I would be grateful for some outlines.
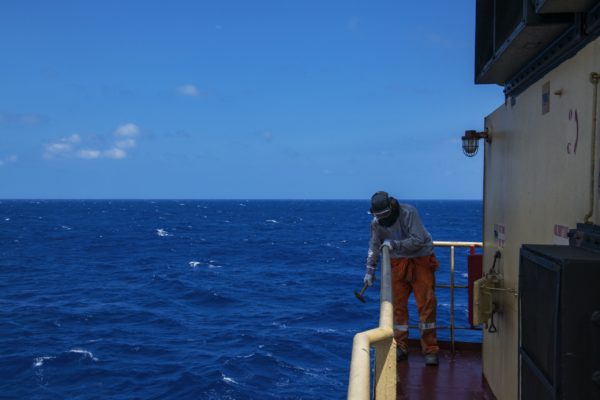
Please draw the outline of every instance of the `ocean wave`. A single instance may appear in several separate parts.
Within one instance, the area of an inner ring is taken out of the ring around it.
[[[2,394],[9,398],[86,397],[90,387],[94,397],[116,398],[125,393],[137,398],[183,398],[261,400],[339,398],[346,388],[352,337],[356,333],[377,325],[380,280],[365,293],[367,304],[359,303],[352,292],[361,288],[363,269],[359,264],[363,256],[370,218],[362,218],[363,203],[248,202],[242,201],[220,202],[172,201],[118,203],[111,208],[104,202],[45,203],[38,208],[24,202],[4,202],[0,217],[6,241],[20,240],[13,251],[4,250],[5,276],[4,303],[7,314],[0,324],[15,333],[6,337],[2,378],[11,383]],[[455,226],[443,219],[426,224],[436,238],[443,234],[452,240],[477,240],[464,234],[465,223]],[[457,325],[466,325],[467,291],[455,292],[455,318]],[[449,315],[449,291],[438,290],[438,324],[447,326]],[[448,280],[450,260],[448,249],[440,249],[440,279]],[[466,256],[456,256],[457,281],[466,281]],[[418,322],[414,299],[411,295],[411,325]],[[458,335],[480,340],[481,334],[460,331]],[[68,285],[55,285],[63,277],[68,277]],[[449,332],[439,330],[440,339],[449,338]],[[453,209],[449,215],[472,215]],[[410,329],[411,337],[418,338],[418,329]],[[15,214],[14,224],[2,220]],[[480,224],[480,214],[470,220]],[[72,227],[76,235],[60,226]],[[65,240],[58,247],[53,239]]]
[[[83,349],[75,348],[68,351],[70,353],[79,354],[83,356],[82,359],[88,358],[94,361],[98,361],[98,359],[89,351]]]
[[[217,264],[215,260],[211,260],[208,262],[204,262],[198,261],[192,260],[194,261],[189,261],[188,264],[191,268],[196,268],[200,266],[206,265],[207,268],[212,269],[216,269],[221,268],[224,266]]]
[[[337,329],[325,328],[317,328],[314,330],[318,333],[336,333],[337,331]]]
[[[45,356],[35,357],[33,361],[32,368],[39,368],[43,366],[46,361],[53,360],[58,360],[70,354],[72,354],[80,356],[80,360],[88,359],[94,361],[100,361],[93,354],[93,353],[87,350],[79,348],[73,348],[63,353],[59,356]]]
[[[159,229],[156,229],[156,234],[161,237],[163,237],[174,236],[165,230],[161,228],[157,228]]]
[[[43,366],[43,365],[45,361],[54,359],[57,357],[51,356],[44,356],[40,357],[37,357],[35,358],[33,363],[33,367],[36,368]]]
[[[221,373],[222,375],[222,380],[227,383],[238,384],[240,384],[232,378],[226,376],[225,374]]]

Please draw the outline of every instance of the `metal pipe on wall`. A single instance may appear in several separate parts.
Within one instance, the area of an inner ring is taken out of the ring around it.
[[[594,87],[594,96],[592,112],[592,126],[591,165],[590,197],[590,211],[585,215],[584,220],[585,223],[591,223],[590,219],[594,215],[595,207],[595,194],[596,190],[595,186],[596,164],[596,149],[597,127],[598,103],[598,84],[600,80],[600,74],[593,71],[590,75],[590,80]]]

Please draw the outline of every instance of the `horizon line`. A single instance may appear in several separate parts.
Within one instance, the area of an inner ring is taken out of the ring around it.
[[[369,201],[371,198],[284,198],[197,198],[112,198],[60,198],[56,197],[42,198],[14,197],[16,198],[0,198],[0,201]],[[483,198],[404,198],[398,200],[405,201],[483,201]]]

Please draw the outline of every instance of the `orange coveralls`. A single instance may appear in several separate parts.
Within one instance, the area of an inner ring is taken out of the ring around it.
[[[382,243],[389,239],[392,247],[390,251],[394,317],[394,334],[397,344],[400,348],[407,349],[408,329],[408,300],[410,293],[414,293],[419,314],[422,349],[424,353],[437,353],[439,349],[437,341],[435,326],[436,317],[435,274],[439,264],[433,252],[433,242],[431,236],[422,224],[416,208],[405,204],[398,204],[398,215],[392,224],[386,225],[381,225],[376,217],[371,221],[371,233],[366,268],[367,274],[373,274],[376,268]]]
[[[414,294],[419,315],[419,326],[421,334],[421,345],[423,353],[437,353],[439,349],[437,341],[435,325],[437,301],[435,295],[435,272],[439,265],[435,255],[411,258],[391,258],[391,273],[394,315],[394,336],[398,346],[406,350],[408,349],[407,341],[408,337],[408,300],[411,290]]]

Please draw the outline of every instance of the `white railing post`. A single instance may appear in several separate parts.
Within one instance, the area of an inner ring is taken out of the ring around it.
[[[388,247],[383,247],[382,252],[380,310],[380,322],[378,328],[356,334],[354,338],[350,371],[350,375],[347,398],[353,400],[369,400],[370,376],[370,347],[374,343],[376,351],[375,392],[377,400],[396,400],[396,346],[393,336],[393,312],[391,282],[391,265]]]
[[[450,255],[451,259],[450,266],[450,327],[451,347],[451,351],[453,355],[455,351],[455,339],[454,334],[455,336],[454,328],[455,324],[454,323],[454,289],[455,267],[455,247],[450,245]]]
[[[396,400],[396,344],[393,336],[375,344],[375,391],[376,399],[380,400]],[[382,250],[383,255],[382,260],[380,305],[381,304],[379,328],[389,329],[393,332],[393,308],[391,278],[391,262],[388,248],[385,246]]]

